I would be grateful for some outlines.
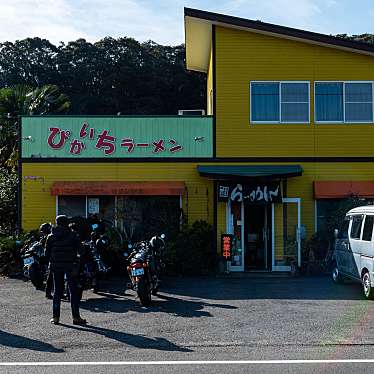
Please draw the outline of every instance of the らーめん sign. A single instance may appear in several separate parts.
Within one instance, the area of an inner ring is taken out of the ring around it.
[[[282,196],[281,187],[279,182],[271,182],[267,183],[239,184],[230,184],[220,183],[218,186],[218,201],[233,201],[256,204],[257,203],[265,203],[282,202]]]

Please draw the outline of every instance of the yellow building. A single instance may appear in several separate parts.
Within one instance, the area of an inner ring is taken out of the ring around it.
[[[185,24],[187,69],[207,73],[207,117],[26,117],[22,119],[21,191],[20,215],[23,229],[37,228],[42,221],[51,221],[57,213],[86,215],[103,209],[122,229],[126,219],[139,220],[139,212],[127,207],[146,196],[171,197],[177,210],[181,207],[191,223],[199,218],[214,224],[217,253],[222,255],[221,234],[232,234],[232,248],[228,259],[230,271],[288,271],[293,260],[301,265],[301,243],[326,224],[326,218],[338,203],[353,195],[368,202],[374,197],[374,152],[372,148],[374,129],[374,47],[366,44],[271,24],[185,8]],[[119,218],[118,211],[125,206],[125,217]],[[62,147],[57,147],[64,138],[63,133],[67,136]],[[71,206],[76,206],[75,212],[68,212]]]
[[[374,138],[374,46],[301,30],[192,9],[185,9],[186,55],[188,69],[207,73],[207,112],[213,115],[215,166],[206,169],[204,175],[213,180],[223,194],[231,193],[236,186],[244,190],[223,202],[217,202],[217,242],[222,233],[233,233],[236,238],[236,247],[231,255],[231,270],[259,269],[288,270],[290,262],[296,258],[300,264],[301,239],[308,238],[325,224],[324,218],[339,201],[353,195],[363,199],[374,198],[374,153],[372,145]],[[253,204],[272,182],[277,182],[282,190],[282,199],[266,204]]]

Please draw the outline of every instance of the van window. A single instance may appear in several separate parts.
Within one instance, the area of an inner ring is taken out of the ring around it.
[[[372,237],[373,227],[374,220],[374,216],[368,215],[367,215],[365,219],[365,221],[363,231],[362,240],[367,241],[371,241]]]
[[[351,227],[350,238],[355,239],[360,239],[361,229],[362,225],[363,217],[362,215],[357,215],[352,217],[352,223]]]
[[[349,219],[345,219],[342,224],[338,232],[338,239],[348,239],[348,232],[349,224],[350,220]]]

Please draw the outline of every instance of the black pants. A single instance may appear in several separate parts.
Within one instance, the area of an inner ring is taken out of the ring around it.
[[[63,295],[64,283],[64,275],[66,274],[68,284],[70,292],[70,297],[72,314],[73,318],[80,318],[79,309],[79,300],[77,287],[77,283],[76,279],[72,276],[70,272],[66,272],[62,270],[53,270],[54,287],[53,304],[53,317],[60,318],[60,311],[61,299]]]
[[[46,290],[45,288],[46,296],[47,296],[51,295],[53,286],[53,273],[49,268],[48,271],[46,282]]]

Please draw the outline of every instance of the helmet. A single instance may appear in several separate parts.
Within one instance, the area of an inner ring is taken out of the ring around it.
[[[48,235],[50,232],[51,234],[52,226],[50,223],[44,223],[40,225],[39,229],[40,233],[45,234],[43,235]]]
[[[153,249],[158,249],[162,248],[165,244],[164,237],[165,239],[165,235],[163,234],[162,234],[159,236],[157,235],[151,238],[150,243],[151,247],[155,248]]]

